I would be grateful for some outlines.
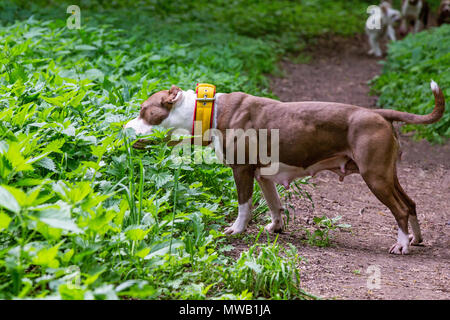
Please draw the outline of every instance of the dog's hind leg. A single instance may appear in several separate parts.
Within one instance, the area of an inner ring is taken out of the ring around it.
[[[408,221],[410,212],[406,199],[396,186],[395,180],[396,176],[396,161],[398,153],[398,145],[396,142],[391,125],[373,117],[370,122],[366,121],[370,118],[363,118],[361,115],[359,126],[354,128],[362,131],[353,142],[353,146],[354,160],[358,167],[361,175],[371,191],[382,203],[388,207],[396,219],[398,226],[398,234],[397,243],[390,248],[389,252],[396,254],[409,254],[410,241],[408,231]]]
[[[265,199],[270,209],[271,213],[272,222],[264,228],[269,232],[272,233],[278,232],[282,232],[283,228],[283,220],[281,215],[284,210],[280,200],[279,195],[276,189],[275,183],[271,180],[260,177],[256,179],[263,193]]]
[[[396,190],[392,176],[384,175],[374,171],[368,171],[361,174],[369,188],[378,199],[390,209],[396,219],[398,226],[398,234],[397,243],[393,245],[389,251],[390,253],[399,254],[409,254],[409,243],[410,241],[408,231],[408,221],[409,213],[405,206],[396,194]]]
[[[397,176],[395,173],[394,179],[394,183],[397,193],[401,199],[405,204],[409,213],[409,222],[411,226],[413,234],[409,236],[411,245],[420,245],[423,241],[421,233],[420,226],[418,221],[415,202],[408,196],[400,184]]]

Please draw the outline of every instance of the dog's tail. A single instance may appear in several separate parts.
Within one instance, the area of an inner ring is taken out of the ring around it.
[[[442,91],[439,87],[437,83],[432,80],[430,86],[435,98],[435,106],[433,110],[430,114],[424,115],[420,115],[404,112],[394,110],[384,109],[379,109],[373,110],[382,116],[389,121],[401,121],[410,124],[429,124],[437,122],[443,115],[445,110],[445,99],[444,95]]]

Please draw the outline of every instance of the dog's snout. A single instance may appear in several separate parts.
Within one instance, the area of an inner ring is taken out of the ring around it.
[[[150,134],[152,130],[152,126],[145,122],[141,117],[137,117],[137,118],[131,120],[126,124],[125,124],[124,128],[133,128],[135,131],[137,135],[145,135]]]
[[[123,125],[123,128],[126,129],[132,127],[132,124],[135,119],[133,119],[129,121]]]

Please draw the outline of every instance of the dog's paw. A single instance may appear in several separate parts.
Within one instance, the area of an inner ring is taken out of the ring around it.
[[[380,58],[384,55],[383,54],[382,52],[375,52],[374,55],[375,57]]]
[[[281,233],[283,230],[283,224],[282,220],[281,220],[277,222],[273,222],[267,225],[264,229],[270,233]]]
[[[241,222],[241,221],[238,220],[234,222],[232,226],[225,228],[224,233],[228,235],[234,235],[239,234],[245,231],[246,227],[246,224]]]
[[[228,235],[234,235],[242,233],[244,230],[239,229],[234,227],[235,226],[230,226],[232,227],[228,227],[224,229],[224,233]]]
[[[409,254],[409,245],[407,245],[405,246],[399,243],[396,243],[390,248],[389,253],[391,254],[404,255]]]
[[[409,238],[410,245],[417,246],[423,246],[423,240],[422,238],[416,239],[412,233],[411,235],[410,233]]]

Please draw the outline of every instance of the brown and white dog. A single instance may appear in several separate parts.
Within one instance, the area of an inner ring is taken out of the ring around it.
[[[438,21],[437,19],[438,26],[440,26],[445,23],[450,23],[450,0],[442,0],[439,8],[438,15]]]
[[[236,186],[239,206],[237,219],[231,226],[225,229],[226,234],[237,234],[243,232],[251,219],[251,209],[254,179],[256,179],[270,208],[272,221],[266,228],[269,232],[281,232],[284,226],[282,217],[283,209],[275,184],[289,185],[291,181],[300,177],[311,176],[322,170],[330,170],[336,173],[342,178],[353,173],[359,173],[377,198],[391,210],[398,224],[398,241],[388,251],[395,254],[408,254],[411,245],[417,245],[423,241],[417,217],[415,204],[400,185],[397,177],[396,166],[399,150],[399,145],[391,122],[398,121],[414,124],[429,124],[438,121],[444,113],[445,103],[443,92],[435,82],[431,82],[431,88],[435,98],[435,106],[433,112],[427,115],[419,115],[387,109],[368,109],[352,105],[328,102],[293,102],[285,103],[271,99],[253,96],[242,92],[224,93],[216,93],[216,104],[214,109],[213,126],[224,137],[220,146],[224,155],[228,154],[226,149],[235,147],[227,134],[228,130],[266,130],[278,129],[278,163],[263,164],[259,162],[255,164],[245,163],[231,165]],[[139,134],[149,134],[153,125],[190,130],[192,125],[196,95],[193,90],[184,91],[173,85],[170,90],[161,91],[152,95],[142,104],[139,116],[126,124],[124,128],[133,128]],[[263,173],[263,169],[275,165],[279,168],[274,174]],[[408,232],[408,221],[412,228],[412,236]],[[247,142],[246,151],[250,147]]]
[[[403,0],[402,5],[401,11],[402,15],[402,23],[399,31],[400,35],[404,36],[412,30],[412,33],[417,33],[426,28],[428,22],[429,8],[428,3],[424,0]]]

